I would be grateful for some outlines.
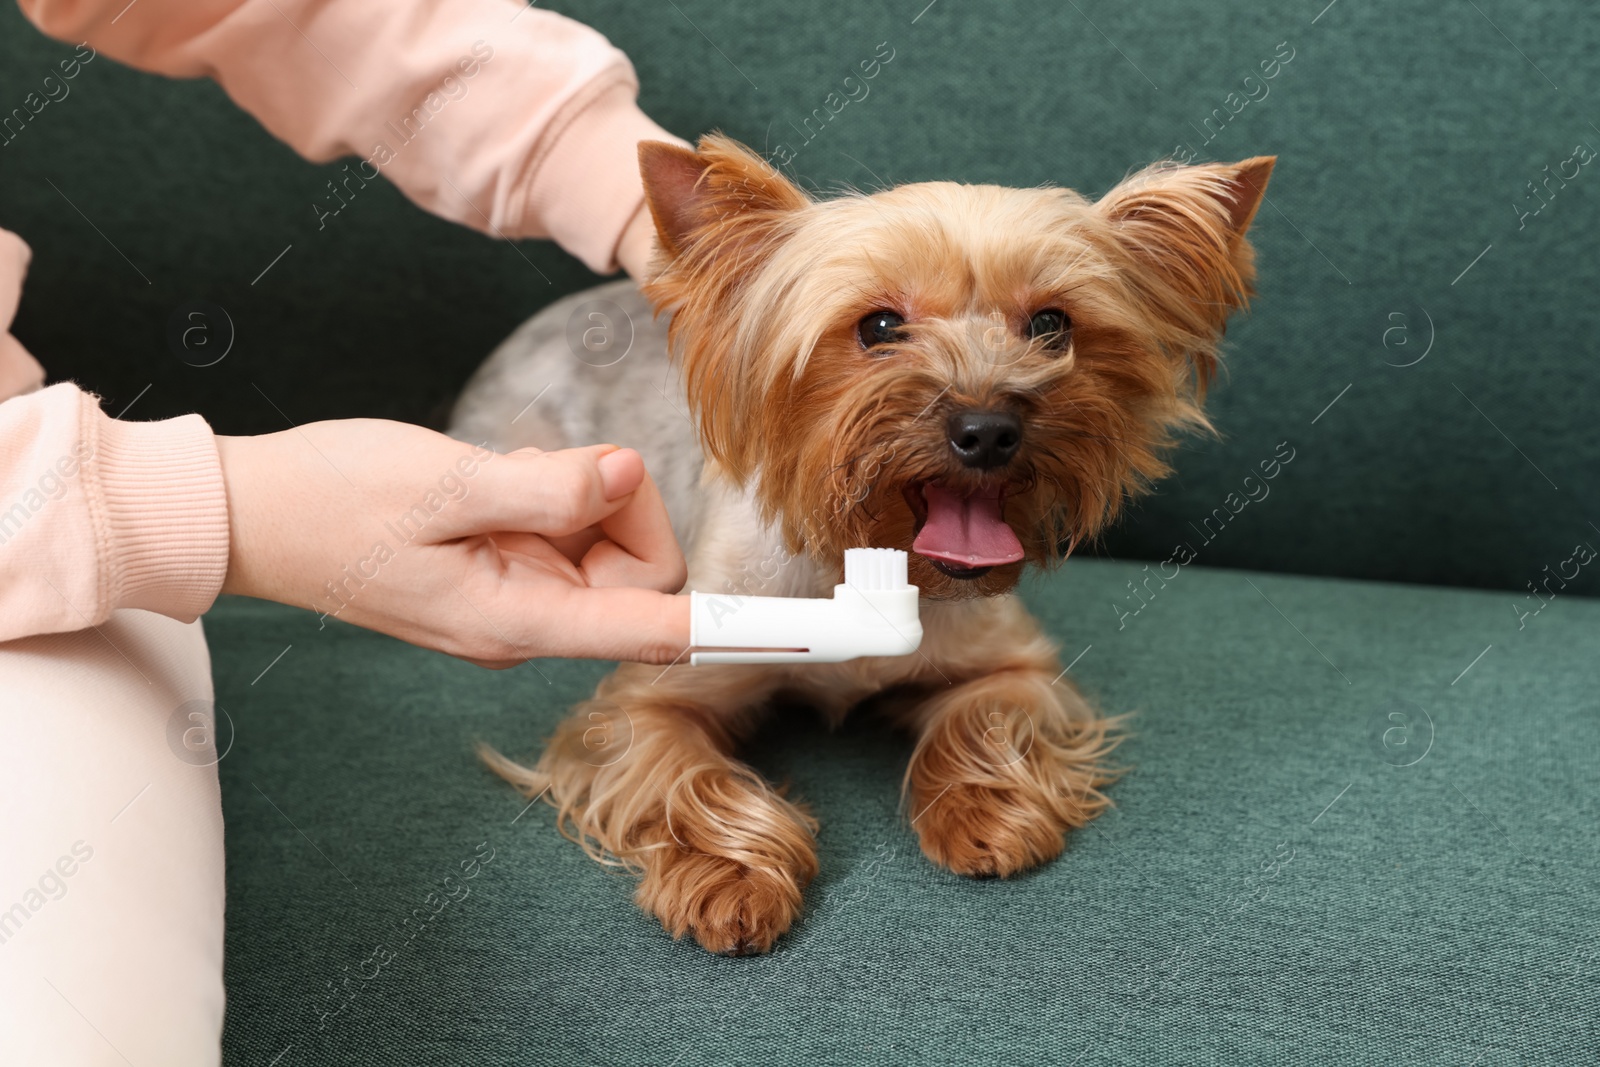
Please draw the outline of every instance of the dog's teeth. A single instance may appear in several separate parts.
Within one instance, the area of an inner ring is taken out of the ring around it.
[[[845,551],[845,584],[861,590],[889,590],[903,588],[908,585],[908,559],[905,551],[883,548],[852,548]]]

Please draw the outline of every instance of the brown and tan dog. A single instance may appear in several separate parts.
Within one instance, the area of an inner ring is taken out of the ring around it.
[[[711,135],[694,151],[663,144],[641,145],[642,172],[662,251],[645,294],[671,321],[665,335],[625,283],[572,297],[530,321],[482,370],[459,404],[454,433],[505,448],[610,441],[639,447],[657,478],[690,557],[690,588],[731,595],[825,596],[840,578],[844,549],[874,545],[911,551],[911,579],[922,591],[923,644],[916,655],[807,666],[620,667],[563,723],[534,769],[488,754],[491,765],[530,796],[547,795],[564,830],[598,859],[638,873],[637,901],[670,931],[720,953],[766,952],[801,914],[803,890],[817,872],[814,819],[737,758],[737,748],[774,696],[796,695],[837,721],[861,701],[893,689],[892,714],[916,739],[902,789],[923,852],[938,865],[971,876],[1007,876],[1055,858],[1068,833],[1104,809],[1111,727],[1062,677],[1054,646],[1011,592],[1026,564],[1055,564],[1114,518],[1125,500],[1168,472],[1163,457],[1180,431],[1209,427],[1200,407],[1229,313],[1247,301],[1255,271],[1246,235],[1275,161],[1267,156],[1232,165],[1156,165],[1132,175],[1095,203],[1069,190],[926,183],[816,201],[737,142]],[[573,360],[573,320],[629,328],[628,358]],[[525,419],[528,398],[559,383],[557,394]],[[682,385],[663,381],[671,359]]]

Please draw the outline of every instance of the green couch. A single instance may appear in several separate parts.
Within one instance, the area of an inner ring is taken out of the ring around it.
[[[896,802],[907,742],[863,718],[830,735],[801,709],[786,710],[756,740],[750,760],[810,802],[824,825],[810,911],[770,957],[726,960],[669,939],[630,904],[631,882],[592,863],[473,758],[476,740],[526,755],[606,668],[560,661],[494,674],[273,604],[224,600],[206,619],[231,746],[220,766],[228,834],[227,1062],[242,1064],[1183,1063],[1582,1063],[1600,1058],[1598,569],[1581,561],[1600,541],[1600,442],[1590,410],[1600,391],[1594,258],[1600,179],[1581,159],[1600,144],[1600,18],[1574,0],[1376,5],[1357,2],[972,5],[949,0],[559,5],[634,56],[652,115],[686,136],[717,126],[758,147],[789,146],[795,171],[816,189],[936,178],[1105,190],[1130,167],[1164,155],[1281,158],[1255,227],[1263,283],[1253,316],[1237,321],[1211,409],[1224,437],[1186,446],[1176,474],[1099,546],[1023,589],[1085,687],[1107,710],[1135,712],[1114,811],[1077,835],[1060,862],[1011,881],[964,881],[927,864]],[[214,84],[160,81],[98,60],[0,152],[0,220],[36,249],[16,332],[51,367],[147,419],[198,409],[222,432],[263,432],[318,418],[367,415],[436,423],[476,364],[517,322],[593,279],[548,245],[505,246],[423,215],[381,183],[320,233],[311,204],[336,168],[306,165],[235,110]],[[40,39],[13,9],[0,9],[0,111],[9,111],[70,47]],[[209,368],[180,361],[164,337],[174,309],[196,298],[226,307],[237,333],[229,357]],[[883,41],[894,51],[865,98],[829,115],[825,98]],[[1242,503],[1242,478],[1286,443],[1294,454],[1264,499]],[[465,898],[442,894],[468,866]]]

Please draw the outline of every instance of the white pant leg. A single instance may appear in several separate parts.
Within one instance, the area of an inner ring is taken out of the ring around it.
[[[218,1065],[223,1011],[224,858],[219,787],[209,717],[213,693],[208,652],[201,627],[142,611],[117,611],[103,627],[0,644],[0,1065]],[[231,727],[220,714],[223,745],[231,743]]]

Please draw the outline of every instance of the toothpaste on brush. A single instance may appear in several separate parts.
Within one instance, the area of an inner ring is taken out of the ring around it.
[[[907,553],[895,549],[859,548],[845,550],[844,583],[835,586],[832,599],[742,596],[691,593],[691,664],[835,663],[862,657],[907,655],[917,650],[923,633],[918,613],[919,588],[907,582]]]

